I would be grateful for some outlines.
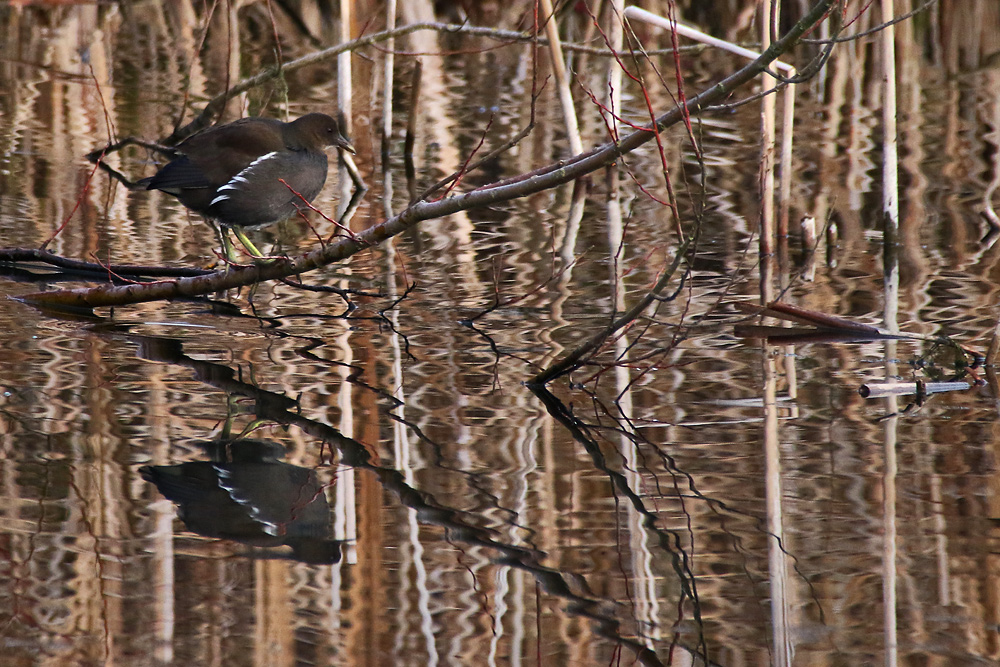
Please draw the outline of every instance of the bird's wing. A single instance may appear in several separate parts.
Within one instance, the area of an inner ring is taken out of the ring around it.
[[[204,180],[216,187],[226,184],[261,156],[285,149],[280,130],[280,123],[271,119],[245,118],[224,126],[213,128],[192,137],[177,147],[197,169],[201,170]]]
[[[211,182],[202,168],[190,160],[187,155],[182,155],[166,165],[153,176],[143,180],[143,182],[149,190],[159,190],[174,194],[181,190],[192,189],[211,188],[218,187]]]

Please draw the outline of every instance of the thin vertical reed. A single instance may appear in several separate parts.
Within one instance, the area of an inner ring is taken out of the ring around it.
[[[381,155],[383,171],[388,171],[389,163],[389,149],[392,132],[392,125],[393,105],[392,94],[394,82],[394,38],[390,38],[386,43],[384,54],[383,99],[383,120],[381,150]],[[387,0],[386,7],[386,30],[390,31],[396,28],[396,0]]]
[[[336,481],[333,524],[335,537],[348,542],[344,550],[344,562],[351,564],[357,563],[357,550],[355,544],[357,535],[356,478],[354,468],[341,467],[336,474]],[[341,126],[348,137],[352,137],[352,106],[353,96],[351,54],[349,50],[338,55],[338,107]],[[352,400],[352,387],[345,371],[341,370],[342,384],[336,399],[341,412],[339,431],[349,437],[354,436],[354,404]],[[351,40],[353,0],[340,0],[340,38],[341,43]],[[337,339],[337,345],[348,364],[353,360],[354,351],[351,341],[352,333],[345,329]],[[343,216],[350,204],[348,179],[343,178],[345,169],[341,169],[339,182],[341,190],[338,206],[341,210],[338,217]],[[342,163],[348,165],[349,154],[342,152]]]
[[[762,388],[764,412],[763,427],[765,500],[768,534],[768,583],[770,603],[772,636],[771,663],[775,667],[790,667],[792,663],[788,600],[788,564],[786,550],[782,547],[783,533],[783,516],[782,463],[777,398],[777,369],[773,346],[765,345],[763,359],[764,384]],[[773,263],[773,257],[767,256],[766,260]]]
[[[565,66],[565,62],[562,51],[561,42],[551,0],[537,0],[545,16],[545,26],[551,54],[553,71],[558,89],[571,152],[574,156],[583,153],[583,145],[580,136],[575,107]]]
[[[883,61],[883,92],[884,96],[882,109],[883,131],[883,184],[882,202],[886,225],[890,226],[894,236],[899,224],[898,191],[898,158],[896,82],[894,25],[888,25],[880,33]],[[893,0],[882,0],[882,19],[885,23],[893,19]]]
[[[608,104],[613,113],[609,121],[615,123],[614,136],[618,137],[617,118],[622,114],[621,105],[621,93],[623,82],[623,73],[617,59],[613,58],[608,61],[609,70],[608,75]],[[624,0],[611,0],[610,23],[608,37],[611,48],[615,53],[621,52],[624,42]]]
[[[792,166],[796,93],[796,84],[790,84],[785,87],[783,99],[783,116],[781,149],[779,165],[778,234],[779,238],[785,239],[788,237],[791,199],[791,187],[793,172]],[[790,77],[794,77],[797,72],[793,68],[786,74]]]
[[[353,116],[352,111],[353,101],[351,51],[345,51],[337,56],[338,100],[338,114],[341,127],[348,138],[352,138]],[[338,200],[338,217],[344,216],[351,204],[351,182],[360,189],[365,189],[366,186],[350,153],[339,151],[340,163],[344,168],[340,170],[340,196]],[[353,7],[353,0],[343,0],[340,4],[340,30],[339,38],[342,44],[351,40]],[[344,177],[345,172],[349,179]]]
[[[898,238],[899,220],[898,193],[898,158],[895,50],[895,27],[889,23],[879,34],[883,65],[882,93],[883,97],[882,113],[883,127],[882,204],[884,243],[886,248],[884,274],[886,292],[884,308],[885,327],[892,331],[898,331],[898,254],[893,250]],[[883,22],[888,23],[893,19],[893,0],[882,0],[881,5]]]
[[[774,95],[769,94],[775,87],[774,79],[765,75],[762,80],[761,89],[764,94],[761,111],[761,152],[759,170],[760,211],[759,216],[759,251],[762,256],[774,255],[775,249],[774,202],[775,118],[776,101]],[[772,11],[777,12],[777,8],[765,1],[762,5],[763,18],[761,22],[761,50],[769,48],[771,41],[771,26],[776,17],[772,15]],[[764,304],[773,300],[773,285],[768,282],[761,281],[761,296]]]
[[[898,170],[896,108],[895,30],[891,22],[894,17],[894,0],[881,0],[881,19],[885,25],[879,34],[882,57],[883,148],[882,199],[884,260],[884,329],[898,333],[899,257],[897,242],[899,222],[898,203]],[[883,423],[884,432],[882,496],[883,534],[882,574],[884,665],[895,666],[898,660],[897,609],[897,550],[896,499],[897,450],[899,421],[897,397],[889,396],[885,398],[886,414],[890,416]],[[887,382],[898,375],[897,347],[894,341],[887,341],[885,347],[884,368]]]
[[[415,201],[417,197],[416,175],[413,151],[416,138],[416,125],[418,117],[418,111],[422,73],[422,62],[418,57],[414,62],[411,75],[409,104],[408,105],[408,118],[404,141],[404,167],[410,201]]]
[[[340,120],[341,126],[346,136],[350,137],[353,123],[351,114],[353,93],[352,88],[352,78],[351,51],[346,51],[337,55],[338,95],[338,110],[341,116]],[[344,0],[340,3],[340,30],[339,39],[342,44],[351,40],[352,8],[353,4],[352,0]]]

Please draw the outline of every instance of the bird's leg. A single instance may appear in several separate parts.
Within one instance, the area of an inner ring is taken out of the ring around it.
[[[222,251],[222,258],[226,265],[226,270],[231,265],[239,265],[239,258],[232,246],[225,228],[219,224],[212,218],[205,219],[215,232],[218,239],[221,245]]]
[[[233,226],[232,231],[240,241],[246,249],[253,257],[255,263],[262,264],[269,263],[282,258],[263,255],[247,236],[242,228],[237,226]]]
[[[274,423],[272,421],[265,419],[256,419],[246,426],[234,440],[240,440],[247,437],[254,431],[268,424]]]
[[[246,235],[242,228],[235,226],[231,228],[234,234],[252,256],[259,258],[265,257],[263,255]]]
[[[240,258],[236,252],[229,238],[227,230],[224,228],[220,227],[219,231],[223,249],[224,259],[228,268],[230,265],[239,264]]]

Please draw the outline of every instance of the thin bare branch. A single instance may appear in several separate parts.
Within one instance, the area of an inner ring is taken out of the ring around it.
[[[181,279],[173,282],[148,285],[104,286],[94,288],[29,294],[21,299],[38,306],[88,308],[197,296],[262,281],[284,278],[343,260],[371,246],[376,245],[422,221],[484,206],[490,206],[524,197],[562,185],[614,163],[623,155],[636,149],[654,138],[653,128],[643,128],[627,135],[617,142],[609,142],[587,153],[554,164],[540,171],[433,202],[421,201],[383,222],[360,232],[354,239],[344,239],[293,259],[275,261],[271,264],[232,268],[228,272]],[[753,80],[773,61],[792,46],[825,15],[837,0],[821,0],[783,37],[766,50],[761,57],[687,101],[686,108],[675,107],[657,118],[655,125],[661,129],[724,99],[739,87]]]

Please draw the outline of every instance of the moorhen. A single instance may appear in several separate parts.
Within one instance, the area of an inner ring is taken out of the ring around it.
[[[143,478],[153,483],[165,497],[179,505],[178,514],[190,531],[208,537],[225,539],[260,548],[291,547],[291,558],[307,563],[330,564],[340,561],[343,542],[333,539],[331,533],[333,517],[323,484],[313,469],[291,465],[280,460],[286,450],[280,443],[253,439],[211,441],[202,443],[212,460],[190,461],[174,465],[144,466],[138,469]]]
[[[207,129],[188,138],[176,146],[177,156],[151,177],[138,181],[149,190],[159,190],[175,196],[184,206],[223,226],[219,233],[227,258],[233,259],[225,229],[230,227],[251,255],[262,259],[262,254],[246,236],[244,229],[261,227],[284,220],[301,210],[318,195],[326,180],[328,163],[324,148],[330,145],[354,153],[354,149],[342,133],[336,119],[321,113],[310,113],[288,123],[268,118],[250,117]]]

